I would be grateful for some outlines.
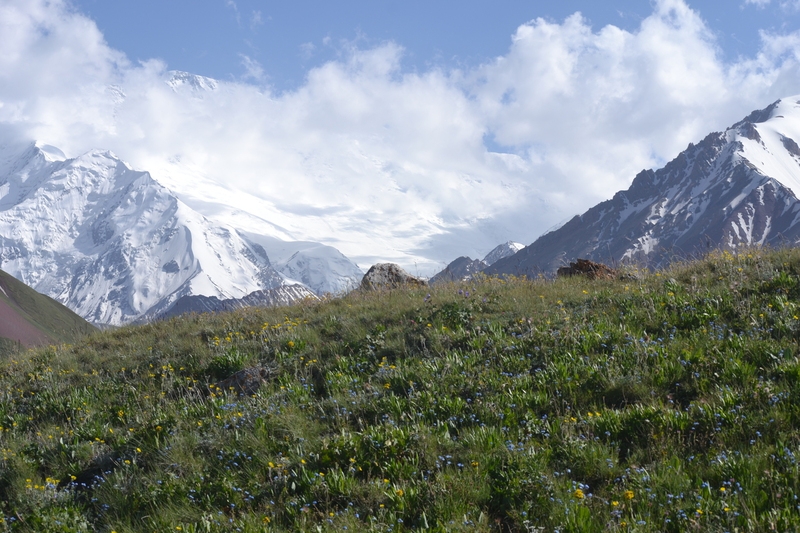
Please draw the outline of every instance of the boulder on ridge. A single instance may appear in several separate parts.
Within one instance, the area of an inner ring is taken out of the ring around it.
[[[391,263],[380,263],[372,266],[362,279],[360,287],[365,290],[371,290],[392,289],[404,286],[423,286],[428,284],[424,279],[418,278],[409,274],[397,264]]]

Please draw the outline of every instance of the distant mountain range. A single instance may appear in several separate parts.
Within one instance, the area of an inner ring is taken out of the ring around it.
[[[465,256],[460,257],[451,262],[447,267],[432,277],[429,282],[433,284],[445,282],[451,282],[464,280],[484,270],[491,265],[504,258],[512,256],[525,246],[521,244],[510,241],[499,245],[491,251],[481,260],[475,259]]]
[[[231,311],[246,307],[275,307],[289,305],[304,300],[318,301],[319,297],[303,285],[295,284],[286,285],[271,289],[255,291],[242,298],[220,299],[214,296],[193,295],[183,296],[165,311],[158,313],[147,314],[136,321],[144,323],[154,320],[159,320],[188,313],[213,313]]]
[[[63,305],[48,297],[40,294],[5,272],[0,271],[0,354],[8,353],[20,348],[51,344],[71,343],[97,329]]]
[[[586,258],[614,265],[628,261],[657,268],[676,259],[689,258],[719,247],[734,249],[743,245],[796,245],[800,239],[800,145],[800,96],[778,101],[764,109],[752,113],[723,132],[710,134],[697,144],[692,144],[660,170],[644,170],[637,175],[630,187],[574,218],[556,230],[543,235],[522,250],[498,261],[483,271],[488,274],[532,274],[549,273],[577,258]]]
[[[53,147],[35,143],[21,149],[0,146],[0,266],[11,275],[60,302],[94,324],[119,325],[193,311],[219,311],[250,305],[281,305],[327,293],[343,293],[358,286],[364,272],[334,248],[313,242],[286,242],[211,219],[190,208],[146,172],[134,171],[109,151],[92,151],[72,159]],[[786,99],[754,112],[722,133],[713,133],[689,147],[661,169],[640,171],[629,187],[526,246],[511,241],[497,247],[481,260],[461,256],[432,278],[431,283],[462,280],[478,273],[528,275],[554,272],[559,267],[582,257],[614,265],[627,262],[656,267],[721,246],[733,249],[743,245],[795,245],[800,239],[800,96]]]
[[[110,325],[130,323],[146,316],[162,316],[183,297],[198,296],[227,300],[243,298],[255,292],[301,284],[318,293],[346,291],[360,283],[362,271],[334,248],[311,243],[285,243],[293,253],[284,264],[273,265],[261,241],[274,245],[276,239],[242,232],[232,226],[212,221],[187,206],[146,172],[134,171],[112,153],[96,150],[71,159],[54,147],[34,143],[23,150],[0,149],[0,267],[38,291],[56,299],[92,323]],[[297,295],[304,298],[309,291],[284,290],[279,301]]]

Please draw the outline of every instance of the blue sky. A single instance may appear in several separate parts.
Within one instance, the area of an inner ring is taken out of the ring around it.
[[[425,70],[434,66],[455,67],[475,66],[507,52],[511,36],[519,25],[540,17],[557,22],[576,12],[581,12],[596,31],[608,23],[632,32],[652,11],[652,3],[646,0],[603,1],[589,0],[468,1],[402,0],[325,2],[316,0],[297,0],[290,2],[268,2],[251,0],[74,0],[74,6],[95,21],[111,46],[124,52],[132,59],[161,58],[172,68],[220,79],[240,79],[248,75],[247,64],[262,70],[264,79],[250,81],[266,82],[278,90],[294,88],[301,84],[309,68],[335,58],[348,46],[371,47],[386,41],[395,42],[404,48],[403,68],[413,70]],[[795,2],[728,0],[696,0],[688,2],[707,22],[724,56],[730,59],[757,54],[761,42],[760,31],[787,33],[800,28],[800,11]]]
[[[236,227],[285,239],[330,243],[363,265],[391,260],[430,274],[460,255],[480,257],[507,239],[529,244],[546,230],[626,188],[641,169],[662,167],[688,145],[781,98],[800,96],[800,0],[557,2],[259,2],[252,0],[0,0],[0,167],[12,147],[32,141],[54,145],[72,158],[93,149],[111,150],[136,169],[146,170],[191,206]]]

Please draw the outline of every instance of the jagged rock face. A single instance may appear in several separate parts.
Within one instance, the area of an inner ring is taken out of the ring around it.
[[[744,245],[797,243],[800,238],[800,205],[796,196],[800,190],[800,149],[794,150],[800,138],[800,104],[795,97],[755,112],[723,133],[712,133],[696,145],[692,144],[662,169],[641,171],[628,189],[575,217],[559,229],[541,236],[536,241],[513,256],[503,259],[486,269],[486,274],[518,274],[533,275],[553,272],[560,266],[581,257],[614,265],[629,262],[658,267],[677,259],[689,258],[720,246],[732,249]]]
[[[468,279],[477,273],[482,271],[487,265],[485,262],[476,259],[474,260],[466,256],[462,256],[453,261],[443,270],[432,277],[429,281],[430,284],[442,283],[460,281]]]
[[[397,264],[391,263],[382,263],[372,266],[362,279],[360,287],[365,290],[371,290],[392,289],[405,286],[423,286],[427,284],[425,280],[413,276],[409,274]]]

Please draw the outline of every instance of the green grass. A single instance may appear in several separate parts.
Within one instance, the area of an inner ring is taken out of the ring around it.
[[[200,532],[221,531],[639,531],[786,531],[799,530],[800,426],[800,250],[715,253],[700,261],[617,281],[489,279],[435,288],[354,294],[325,302],[278,309],[247,309],[225,315],[201,315],[95,334],[79,344],[11,355],[0,367],[0,531]],[[253,397],[209,390],[210,385],[238,370],[258,365],[268,367],[271,377]]]

